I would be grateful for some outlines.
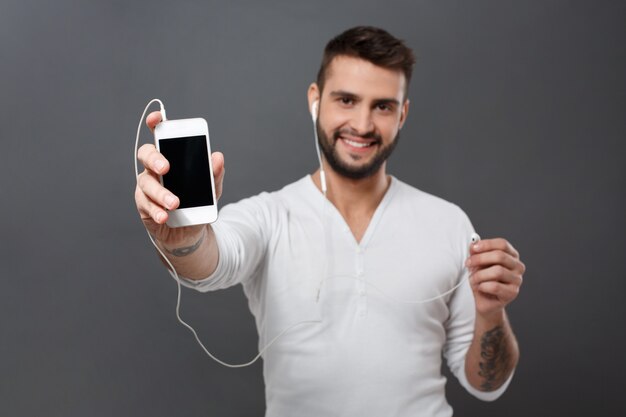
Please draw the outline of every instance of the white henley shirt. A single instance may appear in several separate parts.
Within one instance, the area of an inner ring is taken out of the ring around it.
[[[431,298],[448,290],[468,277],[464,265],[473,228],[465,213],[455,205],[416,189],[392,177],[390,185],[360,242],[356,241],[344,219],[315,186],[309,175],[277,192],[261,194],[221,208],[218,222],[213,224],[219,251],[219,263],[213,275],[201,281],[181,280],[182,285],[202,291],[210,291],[242,284],[258,329],[260,349],[288,327],[304,321],[317,321],[298,325],[280,337],[263,355],[266,390],[266,417],[375,416],[417,416],[444,417],[453,415],[445,396],[446,378],[441,374],[442,357],[463,386],[473,395],[483,400],[494,400],[502,394],[510,381],[493,393],[480,392],[469,385],[464,372],[465,355],[472,340],[475,315],[474,299],[468,284],[464,283],[452,294],[425,304],[412,304],[401,302]]]

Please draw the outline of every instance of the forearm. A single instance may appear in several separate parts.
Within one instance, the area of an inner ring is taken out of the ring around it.
[[[501,313],[491,317],[483,317],[477,313],[474,332],[474,337],[466,356],[465,369],[467,379],[472,386],[481,391],[494,391],[504,384],[517,364],[519,357],[519,351],[517,341],[503,309]]]
[[[219,257],[219,253],[213,230],[208,224],[200,234],[187,241],[180,241],[172,244],[164,245],[157,240],[157,244],[174,267],[179,275],[192,280],[198,280],[203,279],[211,275],[215,270],[217,266]],[[169,264],[161,257],[162,262],[169,268]]]

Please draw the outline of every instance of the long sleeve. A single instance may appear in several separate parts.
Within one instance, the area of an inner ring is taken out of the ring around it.
[[[219,219],[212,226],[214,231],[219,253],[219,258],[217,267],[213,274],[202,280],[181,279],[181,285],[204,292],[227,288],[244,282],[256,275],[257,270],[261,264],[266,252],[268,238],[267,233],[267,220],[269,216],[270,204],[266,197],[262,194],[224,207],[220,211]]]

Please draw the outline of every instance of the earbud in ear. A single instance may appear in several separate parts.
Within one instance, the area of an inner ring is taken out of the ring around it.
[[[317,100],[313,102],[311,106],[311,115],[314,122],[318,121],[317,120],[318,114],[318,105],[319,101]]]

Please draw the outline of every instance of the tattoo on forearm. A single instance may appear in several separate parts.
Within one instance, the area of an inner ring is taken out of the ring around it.
[[[506,343],[504,330],[500,325],[484,333],[481,339],[481,360],[479,364],[480,369],[479,374],[483,379],[481,388],[486,391],[490,391],[501,385],[504,381],[508,373],[510,366],[510,355]]]
[[[182,257],[187,256],[195,252],[199,248],[202,243],[204,239],[206,234],[206,230],[203,230],[202,234],[198,241],[194,245],[179,248],[171,249],[164,248],[167,253],[176,257]]]

